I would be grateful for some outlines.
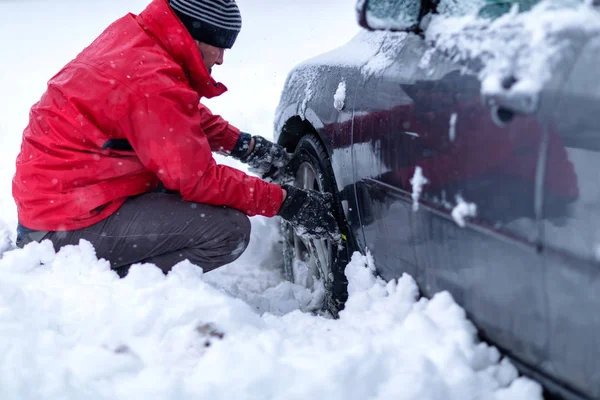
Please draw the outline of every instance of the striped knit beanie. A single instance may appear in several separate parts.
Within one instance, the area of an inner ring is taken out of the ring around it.
[[[240,11],[234,0],[169,0],[170,6],[185,26],[195,40],[220,48],[231,48],[233,45],[241,28],[242,23]]]

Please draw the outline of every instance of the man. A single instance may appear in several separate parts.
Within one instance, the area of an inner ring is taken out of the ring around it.
[[[107,259],[122,277],[132,263],[153,262],[166,273],[179,261],[186,259],[208,271],[233,261],[243,253],[249,241],[250,224],[247,216],[262,215],[269,217],[279,215],[310,236],[320,237],[338,230],[330,210],[331,196],[267,182],[230,167],[216,164],[210,151],[217,151],[239,159],[263,177],[283,176],[290,157],[282,147],[263,138],[243,133],[199,103],[202,97],[210,98],[224,93],[227,89],[210,76],[211,67],[223,64],[224,50],[232,47],[241,28],[241,16],[234,0],[153,0],[140,15],[129,14],[113,23],[88,47],[49,81],[47,90],[30,112],[30,121],[24,133],[13,184],[13,195],[17,204],[19,220],[17,245],[21,247],[32,241],[50,240],[56,249],[86,239],[95,246],[98,257]]]

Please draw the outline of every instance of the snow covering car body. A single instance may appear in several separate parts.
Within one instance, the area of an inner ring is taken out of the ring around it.
[[[275,118],[275,136],[291,152],[306,135],[317,137],[326,151],[333,175],[317,171],[318,180],[330,181],[342,209],[342,232],[347,235],[346,250],[369,251],[375,259],[378,273],[388,281],[409,272],[427,297],[445,289],[467,312],[483,338],[500,347],[523,372],[539,380],[550,394],[570,399],[600,399],[600,187],[597,176],[600,165],[600,129],[597,122],[600,109],[600,15],[592,3],[517,2],[521,10],[504,3],[464,0],[436,2],[423,1],[416,24],[403,31],[362,31],[346,45],[298,65],[288,76]],[[363,26],[386,19],[367,21],[363,0],[356,7]],[[320,263],[330,261],[330,279],[339,279],[338,263],[322,257]],[[315,259],[314,246],[306,246],[307,257]],[[326,185],[309,183],[308,187],[323,189]]]

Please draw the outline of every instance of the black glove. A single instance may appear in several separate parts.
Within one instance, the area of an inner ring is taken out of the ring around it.
[[[333,203],[333,196],[329,193],[324,193],[313,190],[308,190],[302,189],[289,185],[282,185],[283,189],[287,191],[287,196],[278,214],[280,216],[291,224],[299,236],[305,236],[315,239],[322,239],[328,237],[338,241],[340,236],[336,221],[331,211]]]
[[[249,170],[264,179],[269,179],[274,180],[284,176],[281,175],[289,174],[286,168],[290,161],[291,157],[283,147],[260,136],[254,136],[254,147],[250,154],[246,155],[249,148],[252,137],[246,133],[242,133],[231,155],[249,166]]]

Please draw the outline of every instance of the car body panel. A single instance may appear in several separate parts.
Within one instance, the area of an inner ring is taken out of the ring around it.
[[[360,213],[363,236],[359,240],[362,249],[368,249],[378,260],[378,271],[386,280],[395,277],[400,269],[414,276],[418,273],[410,225],[412,205],[409,193],[393,190],[387,177],[399,168],[398,163],[409,163],[403,156],[410,156],[415,152],[402,150],[409,148],[409,143],[415,143],[415,137],[408,127],[404,126],[402,116],[389,110],[396,107],[401,108],[413,103],[410,97],[401,89],[400,84],[409,84],[418,62],[413,53],[415,45],[421,40],[417,35],[404,33],[386,36],[382,38],[380,50],[369,63],[363,67],[354,105],[353,143],[352,149],[354,165],[355,186]]]
[[[597,121],[600,110],[600,71],[597,66],[600,62],[600,37],[594,37],[587,42],[564,85],[552,119],[551,130],[557,132],[574,172],[571,183],[577,190],[572,193],[571,201],[567,203],[557,201],[555,188],[547,183],[543,191],[543,230],[545,283],[548,294],[548,307],[550,318],[547,324],[551,339],[547,348],[552,370],[571,386],[595,398],[600,398],[600,312],[600,260],[598,251],[600,242],[600,187],[598,175],[600,168],[600,126]],[[562,155],[548,150],[546,158],[547,174],[552,174],[549,169],[561,160]]]
[[[579,56],[589,36],[571,28],[554,36],[566,50],[546,65],[548,74],[539,90],[528,94],[518,83],[519,70],[502,69],[508,87],[491,92],[482,80],[483,62],[449,46],[435,47],[415,33],[362,32],[346,46],[298,66],[288,77],[276,118],[276,132],[286,136],[286,123],[296,117],[309,121],[328,148],[349,224],[359,250],[373,253],[379,274],[388,281],[409,272],[415,279],[424,295],[430,296],[446,289],[467,312],[484,338],[501,348],[520,368],[571,399],[600,398],[598,371],[600,319],[594,311],[600,307],[598,256],[600,225],[578,218],[567,218],[573,206],[600,212],[600,190],[594,179],[600,146],[594,119],[598,90],[565,105],[565,99],[577,98],[577,93],[569,93],[570,79],[582,75],[585,65],[598,65],[600,59],[582,60]],[[460,227],[452,216],[458,196],[477,205],[478,214]],[[418,201],[418,210],[414,211],[412,179],[418,165],[428,180]],[[580,228],[585,230],[588,240],[584,250],[569,246],[563,235],[577,236]],[[341,80],[346,83],[345,108],[340,111],[333,106],[333,96]],[[567,114],[577,115],[577,111],[587,111],[586,126],[582,128],[581,115],[568,121]],[[600,55],[598,43],[592,40],[586,49]],[[517,111],[502,121],[500,111]],[[599,75],[588,74],[597,86]],[[573,309],[583,310],[581,315],[573,315]],[[509,88],[516,83],[517,96]]]
[[[430,52],[429,46],[417,35],[409,34],[395,62],[379,73],[377,79],[363,82],[358,92],[358,98],[378,99],[364,108],[355,109],[353,136],[356,183],[366,248],[371,251],[377,263],[379,275],[389,280],[405,272],[412,275],[425,295],[429,296],[447,289],[467,311],[484,336],[528,364],[538,367],[542,364],[547,335],[546,291],[543,282],[543,263],[537,252],[539,233],[535,205],[537,170],[544,132],[543,125],[535,116],[518,116],[500,127],[493,120],[490,109],[481,96],[481,84],[475,75],[437,52]],[[478,204],[479,214],[465,229],[458,228],[451,215],[457,194]],[[411,179],[418,165],[429,182],[423,187],[418,212],[413,211]],[[419,68],[421,57],[431,58],[427,68]],[[565,72],[555,74],[560,81]],[[366,186],[368,195],[360,195]],[[364,143],[371,144],[366,152]],[[525,300],[529,307],[521,307]]]

